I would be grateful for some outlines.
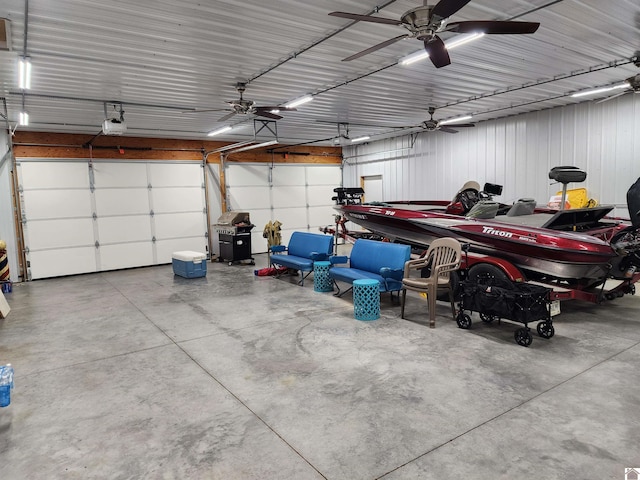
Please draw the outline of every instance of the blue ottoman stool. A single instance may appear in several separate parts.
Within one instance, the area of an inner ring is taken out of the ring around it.
[[[314,291],[319,292],[329,292],[333,291],[333,285],[332,281],[329,276],[329,269],[331,265],[329,261],[315,261],[314,264]]]
[[[361,279],[353,281],[353,291],[354,313],[355,319],[365,321],[377,320],[380,316],[380,302],[379,281],[371,279]]]

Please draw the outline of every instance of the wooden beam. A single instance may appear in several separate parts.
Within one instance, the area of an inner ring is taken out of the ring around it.
[[[116,136],[104,136],[22,131],[17,131],[13,140],[15,156],[19,158],[81,158],[139,160],[202,160],[203,154],[230,144],[225,142]],[[227,160],[235,162],[275,163],[339,164],[342,160],[342,147],[325,146],[297,146],[287,150],[285,145],[280,145],[276,151],[270,152],[268,147],[229,155]],[[207,163],[220,163],[219,154],[210,154],[207,159]]]
[[[224,154],[220,154],[219,165],[219,174],[220,190],[221,212],[227,212],[226,191],[226,186],[225,167],[224,162],[225,164],[225,159]]]

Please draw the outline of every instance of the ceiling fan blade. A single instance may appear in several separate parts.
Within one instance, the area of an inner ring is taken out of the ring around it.
[[[623,91],[605,98],[597,101],[595,103],[597,104],[605,102],[613,99],[623,95],[630,92],[632,90],[626,90],[624,91]]]
[[[443,127],[439,127],[438,130],[443,132],[450,133],[458,133],[458,131],[454,129],[447,126],[441,126]]]
[[[530,34],[536,32],[540,25],[538,22],[499,21],[462,21],[460,22],[452,22],[448,24],[445,30],[460,33],[477,33],[481,32],[487,34]]]
[[[281,106],[258,106],[260,107],[255,107],[257,111],[265,111],[273,113],[274,112],[270,112],[274,110],[283,111],[297,111],[297,109],[296,108],[292,108]]]
[[[433,16],[437,16],[441,18],[447,18],[449,17],[464,7],[471,0],[442,0],[433,7],[431,14]]]
[[[362,15],[344,12],[332,12],[327,15],[333,16],[350,19],[357,21],[363,21],[377,23],[393,25],[400,25],[403,23],[401,21],[382,17],[375,17],[366,15]]]
[[[423,41],[425,49],[429,54],[429,58],[437,69],[448,65],[451,63],[450,58],[448,52],[444,43],[440,37],[436,35],[433,39]]]
[[[404,34],[393,38],[362,51],[343,59],[342,61],[349,61],[354,60],[390,45],[396,42],[409,36],[408,34]]]
[[[217,122],[223,122],[229,119],[235,115],[236,113],[237,112],[233,111],[222,117],[217,120]]]
[[[474,127],[477,125],[473,123],[456,123],[451,125],[457,128],[459,127],[463,128],[468,127]]]
[[[257,110],[254,114],[258,116],[269,118],[277,120],[283,118],[282,116],[274,114],[268,111]]]

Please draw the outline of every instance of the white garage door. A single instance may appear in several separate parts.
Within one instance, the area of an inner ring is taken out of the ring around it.
[[[249,212],[251,221],[256,226],[252,233],[252,253],[259,253],[267,251],[267,241],[262,235],[264,227],[268,222],[277,220],[283,223],[282,232],[283,245],[287,243],[293,231],[310,231],[319,234],[319,227],[332,225],[336,212],[333,208],[334,203],[331,199],[335,194],[332,190],[341,185],[341,167],[334,165],[295,165],[277,164],[272,166],[260,164],[234,164],[228,163],[226,169],[228,209]]]
[[[19,163],[25,236],[30,273],[32,279],[167,263],[171,263],[171,252],[181,250],[208,251],[203,169],[201,164],[193,162],[152,162],[94,161],[92,165],[87,160],[65,161],[21,159]]]

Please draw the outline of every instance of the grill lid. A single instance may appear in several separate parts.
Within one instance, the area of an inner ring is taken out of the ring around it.
[[[250,217],[248,212],[233,211],[224,212],[218,219],[217,224],[224,225],[233,226],[241,224],[251,225]]]

